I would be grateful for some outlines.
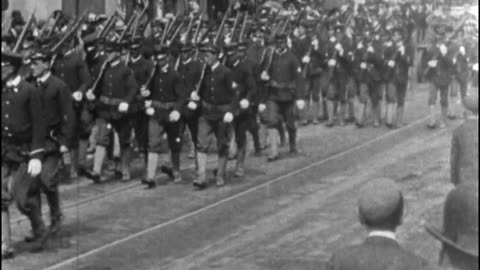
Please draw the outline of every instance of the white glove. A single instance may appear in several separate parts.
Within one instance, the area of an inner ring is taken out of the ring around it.
[[[194,90],[191,94],[190,99],[194,101],[199,101],[200,99],[200,97],[199,97],[197,92],[195,91]]]
[[[31,159],[28,164],[28,169],[27,171],[30,175],[34,177],[40,174],[42,169],[42,164],[40,160],[38,159]]]
[[[473,70],[478,72],[478,63],[474,63],[476,64],[473,64],[472,68]]]
[[[336,42],[336,38],[333,36],[331,37],[330,37],[329,41],[333,43]]]
[[[266,110],[266,105],[264,104],[259,104],[259,108],[258,106],[259,112],[262,112]]]
[[[364,47],[362,42],[360,42],[359,44],[358,42],[357,49],[362,49]]]
[[[149,89],[147,89],[144,87],[143,86],[140,90],[140,93],[142,97],[146,97],[150,96],[151,93]]]
[[[287,46],[290,50],[292,48],[293,44],[291,39],[289,38],[291,37],[287,37]]]
[[[227,44],[227,45],[231,43],[231,37],[230,36],[226,36],[224,40],[225,44]]]
[[[310,61],[311,60],[309,56],[305,56],[302,58],[302,62],[306,64],[308,64]]]
[[[86,92],[86,96],[88,100],[93,101],[91,100],[95,100],[96,97],[95,96],[93,92],[93,91],[90,90]]]
[[[388,66],[390,67],[394,67],[395,66],[395,62],[393,60],[389,60],[388,62]]]
[[[195,102],[191,101],[190,101],[187,106],[190,110],[196,110],[197,108],[197,104]]]
[[[233,120],[233,114],[229,112],[225,113],[223,121],[226,123],[231,123]]]
[[[335,48],[338,52],[339,51],[343,50],[343,48],[341,44],[339,43],[338,42],[335,46]]]
[[[437,66],[437,60],[431,60],[428,62],[428,66],[432,67],[432,68]]]
[[[300,100],[296,100],[296,105],[299,110],[303,110],[305,107],[305,101],[302,99],[298,99]]]
[[[67,153],[69,151],[67,147],[65,145],[61,145],[59,151],[62,153]]]
[[[374,48],[371,46],[370,45],[367,49],[367,52],[372,53],[374,53]]]
[[[463,46],[462,45],[459,49],[460,54],[465,55],[466,53],[465,47]]]
[[[155,112],[155,109],[152,107],[147,107],[146,112],[147,115],[149,116],[153,116]]]
[[[312,43],[312,45],[316,50],[319,46],[319,42],[318,39],[314,38],[316,39],[313,39],[311,45]]]
[[[248,100],[247,99],[243,99],[240,101],[240,105],[241,109],[247,109],[249,106],[250,105]]]
[[[383,44],[387,47],[390,47],[394,44],[390,41],[388,41]]]
[[[364,62],[363,61],[360,65],[361,70],[362,69],[366,69],[367,68],[367,64]]]
[[[265,81],[267,81],[271,78],[270,77],[267,73],[266,71],[263,71],[261,75],[261,79]]]
[[[446,55],[447,51],[447,47],[443,44],[441,44],[439,48],[440,52],[442,55]]]
[[[405,54],[405,47],[404,46],[400,46],[398,50],[402,56]]]
[[[328,65],[331,67],[335,66],[336,64],[336,60],[335,59],[331,59],[328,61]]]
[[[125,102],[121,102],[119,105],[118,110],[121,112],[127,112],[129,107],[129,104]]]
[[[169,115],[169,121],[172,122],[177,122],[180,118],[180,113],[176,110],[172,111]]]
[[[457,60],[458,59],[454,58],[452,60],[453,64],[456,64]]]
[[[81,101],[83,97],[83,93],[81,91],[77,91],[73,93],[72,96],[75,101],[79,102]]]

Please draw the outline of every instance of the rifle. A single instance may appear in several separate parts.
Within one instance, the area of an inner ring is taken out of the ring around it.
[[[194,17],[191,17],[185,33],[185,37],[183,38],[184,37],[180,38],[185,41],[183,42],[186,43],[188,42],[191,30],[193,27],[193,25]]]
[[[197,41],[200,31],[202,23],[203,15],[202,13],[199,18],[197,27],[193,37],[192,42],[193,44],[197,43]]]
[[[240,17],[240,12],[237,12],[237,13],[234,23],[232,30],[231,37],[231,42],[235,41],[234,40],[235,33],[237,29]]]
[[[110,16],[103,29],[98,33],[97,38],[99,39],[103,39],[108,33],[113,26],[114,24],[114,20],[116,19],[117,13],[115,13],[111,16]]]
[[[72,26],[70,30],[65,34],[59,42],[57,42],[51,50],[52,53],[57,53],[57,50],[67,41],[76,33],[82,22],[84,17],[87,12],[87,10],[85,10],[83,14],[78,18]]]
[[[147,1],[146,5],[145,6],[138,17],[136,19],[135,25],[133,29],[132,36],[133,37],[135,36],[141,19],[142,19],[148,9],[148,8],[150,5],[150,1]]]
[[[96,89],[98,86],[98,85],[102,79],[108,65],[111,61],[112,60],[108,59],[102,64],[100,71],[95,80],[92,86],[89,90],[90,91],[93,93]]]
[[[213,39],[213,44],[216,45],[220,36],[220,35],[223,31],[224,26],[230,10],[231,6],[230,6],[228,10],[226,11],[219,28],[217,33],[216,33],[214,41]],[[193,91],[198,94],[200,90],[205,74],[207,65],[207,63],[204,63],[202,67],[202,70],[200,78],[196,86],[196,89]]]
[[[14,53],[18,52],[19,49],[23,42],[26,37],[26,33],[28,29],[29,29],[33,22],[34,14],[34,12],[32,12],[27,21],[27,22],[23,28],[21,33],[17,40],[15,45],[12,51]]]
[[[243,39],[243,38],[245,31],[247,23],[248,17],[248,13],[245,13],[243,24],[241,30],[239,37],[239,41],[240,43]]]
[[[136,14],[133,14],[129,20],[126,26],[125,27],[125,28],[121,34],[118,39],[118,42],[122,41],[125,37],[128,32],[128,31],[132,25],[136,17],[137,17]]]
[[[272,63],[275,49],[275,46],[273,46],[271,50],[267,64],[264,70],[267,71],[269,70]],[[285,31],[290,21],[290,17],[291,16],[287,17],[287,18],[285,23],[281,29],[281,30],[280,34],[284,34]]]

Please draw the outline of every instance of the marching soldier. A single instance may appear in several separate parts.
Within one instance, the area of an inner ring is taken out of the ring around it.
[[[196,90],[196,84],[200,79],[202,71],[202,63],[194,57],[196,49],[193,45],[185,45],[181,47],[181,52],[176,69],[181,81],[183,81],[182,85],[184,93],[183,97],[190,97],[192,92]],[[193,146],[193,151],[189,155],[190,158],[196,158],[198,138],[198,123],[199,115],[198,111],[188,109],[186,101],[181,110],[181,134],[183,135],[186,128],[188,128],[191,138]]]
[[[148,125],[148,148],[147,171],[146,178],[142,183],[146,184],[148,188],[153,188],[159,183],[154,180],[162,141],[162,132],[166,133],[171,156],[171,160],[173,168],[167,171],[174,183],[178,183],[182,182],[182,178],[180,174],[180,154],[182,142],[180,118],[180,112],[185,102],[184,94],[180,78],[176,72],[175,67],[170,64],[166,47],[158,47],[155,51],[155,65],[154,76],[150,84],[141,89],[142,95],[149,97],[146,103],[146,112],[150,117]]]
[[[270,57],[272,58],[270,67],[266,71],[262,72],[262,80],[269,81],[266,104],[259,104],[259,112],[266,111],[269,139],[271,148],[268,158],[270,162],[278,159],[278,146],[276,138],[276,128],[279,122],[285,121],[288,133],[290,150],[291,153],[297,153],[296,142],[296,134],[297,132],[295,123],[294,106],[296,105],[299,110],[303,110],[305,105],[304,96],[304,92],[302,88],[298,87],[301,79],[301,70],[299,62],[294,54],[287,49],[287,37],[282,34],[276,36],[275,40],[276,44],[275,50]]]
[[[364,126],[365,122],[366,112],[366,107],[368,103],[369,97],[368,91],[369,87],[369,79],[366,67],[367,55],[367,48],[369,41],[369,32],[365,32],[363,36],[359,37],[359,41],[356,48],[354,52],[353,71],[355,77],[356,87],[356,106],[355,112],[356,126],[360,128]]]
[[[42,97],[39,91],[32,85],[24,80],[18,73],[22,60],[20,56],[2,52],[2,258],[11,258],[13,254],[10,229],[9,206],[14,200],[21,213],[27,216],[31,224],[34,238],[28,238],[34,241],[34,249],[41,249],[48,236],[48,232],[42,219],[40,205],[37,201],[40,197],[39,190],[35,179],[42,171],[42,160],[45,150],[46,126],[43,114]]]
[[[227,61],[227,66],[231,69],[232,73],[233,79],[237,85],[237,98],[240,102],[237,106],[237,111],[234,122],[235,138],[237,146],[237,162],[235,172],[235,177],[240,177],[244,176],[244,165],[247,148],[247,127],[253,123],[256,124],[256,114],[254,110],[252,110],[251,105],[256,104],[256,88],[255,79],[253,75],[255,65],[246,58],[247,43],[241,43],[237,44],[230,44],[227,49],[228,60]],[[258,129],[256,129],[257,140],[258,142]]]
[[[58,173],[61,162],[62,156],[68,153],[74,134],[74,115],[73,100],[68,86],[61,80],[50,72],[49,68],[51,56],[39,50],[31,56],[33,75],[37,81],[37,88],[43,99],[46,127],[47,125],[47,137],[43,162],[43,169],[40,175],[40,188],[46,196],[50,214],[50,233],[56,234],[60,228],[60,225],[63,218],[60,207],[60,200],[58,184],[60,179]]]
[[[75,122],[75,137],[70,150],[71,158],[72,162],[71,167],[71,178],[76,178],[78,174],[83,175],[87,174],[86,165],[86,158],[91,124],[93,117],[84,104],[83,99],[88,87],[92,81],[88,67],[84,59],[81,51],[73,48],[72,44],[64,43],[61,47],[59,53],[52,58],[52,73],[67,84],[70,90],[74,101],[75,118],[71,120]]]
[[[189,102],[188,107],[193,110],[197,108],[196,102],[201,101],[201,115],[199,119],[198,133],[197,162],[198,164],[197,177],[193,184],[196,189],[203,189],[207,187],[206,176],[207,152],[210,134],[214,133],[217,141],[218,160],[218,164],[216,176],[216,185],[220,187],[225,184],[228,151],[232,125],[235,109],[238,103],[236,96],[236,91],[231,71],[220,63],[218,59],[219,49],[213,45],[206,45],[201,48],[206,65],[203,81],[199,92],[195,91],[191,94],[192,101]]]
[[[425,78],[431,82],[431,89],[429,95],[428,104],[430,108],[430,120],[427,126],[430,128],[435,128],[437,124],[435,109],[438,91],[440,94],[440,100],[442,120],[439,127],[442,128],[446,127],[446,121],[448,109],[448,89],[451,82],[451,75],[453,75],[453,61],[448,55],[448,49],[445,43],[444,37],[445,33],[441,27],[437,27],[437,31],[438,37],[437,46],[434,46],[427,57],[428,61],[428,66],[424,71]]]
[[[393,38],[385,43],[386,47],[384,52],[384,56],[386,69],[385,73],[386,75],[386,119],[385,124],[391,128],[403,125],[403,118],[405,97],[408,81],[408,71],[411,61],[405,44],[402,39],[402,29],[397,28],[393,30]]]
[[[96,107],[96,115],[97,113],[96,125],[98,129],[94,159],[93,171],[88,173],[88,177],[92,179],[96,184],[100,183],[100,176],[106,154],[106,148],[112,143],[111,138],[111,132],[115,131],[118,135],[121,154],[121,164],[122,181],[126,181],[130,180],[130,143],[131,127],[128,118],[129,105],[133,102],[136,94],[138,90],[134,75],[132,70],[126,66],[126,56],[128,52],[128,43],[107,42],[106,47],[109,58],[104,62],[103,69],[99,75],[103,75],[98,85],[97,89],[89,89],[86,94],[88,101],[97,100]]]
[[[139,152],[144,154],[145,162],[147,158],[148,132],[148,117],[145,113],[144,106],[144,101],[145,97],[141,96],[140,92],[136,95],[134,104],[132,104],[130,111],[132,115],[132,125],[134,129],[135,137]],[[146,84],[149,77],[150,73],[154,67],[152,61],[144,57],[142,53],[142,47],[143,38],[139,37],[134,37],[132,41],[130,56],[128,63],[129,66],[132,70],[138,86],[142,86]]]
[[[379,127],[381,120],[381,107],[380,103],[382,99],[383,95],[382,82],[383,84],[383,78],[382,76],[384,68],[384,61],[383,57],[382,46],[380,42],[379,34],[376,33],[373,40],[367,45],[366,52],[366,61],[360,64],[360,68],[366,70],[369,78],[368,83],[368,92],[371,103],[373,116],[374,120],[373,125],[375,127]]]

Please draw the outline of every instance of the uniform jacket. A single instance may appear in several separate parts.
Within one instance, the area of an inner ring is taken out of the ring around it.
[[[2,144],[19,146],[28,144],[31,158],[37,158],[41,159],[45,143],[46,133],[46,126],[43,112],[42,99],[40,92],[36,90],[34,86],[22,80],[16,87],[2,87]],[[2,145],[2,152],[4,150]]]
[[[46,135],[55,137],[60,145],[64,145],[68,147],[74,136],[74,117],[73,100],[68,86],[61,80],[57,77],[51,74],[45,82],[39,82],[38,87],[43,98],[45,120],[49,134]]]
[[[447,54],[444,56],[441,55],[438,48],[434,48],[431,52],[427,52],[427,58],[426,56],[427,62],[431,60],[437,60],[437,66],[430,68],[427,64],[426,79],[431,81],[436,87],[446,87],[450,84],[452,75],[456,74],[455,73],[452,59]]]
[[[261,73],[263,72],[265,63],[266,61],[262,57],[267,49],[261,45],[252,44],[247,51],[247,59],[254,64],[254,70],[253,74],[256,82],[257,92],[257,103],[264,103],[267,98],[268,92],[264,81],[261,80]]]
[[[310,45],[310,40],[306,34],[304,38],[294,38],[292,41],[292,52],[296,55],[298,60],[301,61],[302,59],[307,53],[309,49]]]
[[[373,236],[368,238],[361,244],[345,248],[333,254],[327,266],[327,270],[416,270],[431,269],[423,259],[408,251],[402,248],[395,240],[380,236]]]
[[[172,105],[167,108],[163,106],[159,106],[155,107],[156,116],[162,119],[168,119],[168,114],[174,109],[180,112],[185,103],[185,98],[181,80],[180,78],[170,63],[167,68],[156,67],[154,78],[153,78],[149,87],[148,87],[151,91],[151,99],[153,103],[172,103]]]
[[[91,83],[92,79],[87,65],[80,52],[78,51],[73,51],[62,56],[58,56],[55,60],[52,69],[53,74],[62,80],[67,84],[69,88],[72,93],[78,91],[85,93]]]
[[[450,162],[451,166],[450,170],[452,183],[457,184],[467,181],[478,181],[478,132],[479,128],[478,123],[478,119],[469,119],[454,130],[451,145],[451,149]]]
[[[456,54],[455,59],[454,68],[455,66],[455,76],[457,80],[461,83],[467,84],[469,73],[468,60],[466,56],[459,53],[460,54]]]
[[[232,74],[233,79],[237,85],[237,100],[245,99],[244,98],[248,100],[252,103],[257,103],[256,96],[256,82],[255,78],[253,74],[254,70],[254,63],[245,58],[241,60],[239,60],[231,65],[230,67]]]
[[[118,110],[118,106],[122,101],[131,104],[134,100],[135,96],[139,90],[132,70],[124,65],[126,63],[120,62],[113,66],[109,64],[97,89],[95,94],[99,102],[97,108],[98,115],[102,118],[107,119],[119,119],[123,115]],[[101,101],[102,97],[111,100],[113,104],[107,104]]]
[[[296,56],[288,50],[282,54],[275,51],[273,57],[268,73],[270,77],[270,85],[267,99],[278,101],[291,101],[305,97],[303,87],[300,87],[301,83],[301,69],[300,64]],[[289,85],[286,87],[275,87],[275,84],[282,85]]]
[[[132,70],[138,87],[140,87],[144,85],[148,79],[154,66],[152,61],[147,59],[140,55],[137,59],[130,59],[129,66]],[[135,97],[134,104],[131,111],[139,111],[143,109],[144,103],[144,97],[141,96],[139,91]]]
[[[191,93],[196,89],[201,76],[203,64],[197,60],[191,59],[185,62],[180,59],[176,67],[177,73],[181,82],[182,82],[181,87],[182,87],[183,95],[185,98],[185,103],[180,112],[184,116],[189,118],[190,117],[197,112],[189,110],[187,106]]]
[[[202,106],[202,115],[207,118],[214,119],[221,119],[226,112],[234,113],[235,107],[237,103],[236,89],[234,83],[232,71],[220,63],[213,71],[211,67],[207,67],[202,84],[199,95],[202,101],[210,105],[216,106],[213,108],[207,108],[207,106]]]

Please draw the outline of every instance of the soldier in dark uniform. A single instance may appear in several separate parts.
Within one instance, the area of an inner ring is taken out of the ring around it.
[[[397,269],[415,269],[420,270],[427,269],[431,269],[426,260],[400,246],[396,238],[395,232],[402,220],[404,205],[403,195],[392,180],[388,179],[375,179],[368,184],[361,193],[358,203],[359,217],[361,224],[367,228],[369,233],[366,239],[363,243],[343,248],[332,255],[325,269],[332,270],[340,269],[345,270],[374,270]]]
[[[148,127],[148,149],[147,174],[147,178],[142,182],[150,188],[156,187],[157,183],[154,179],[158,162],[159,154],[161,150],[162,138],[162,132],[166,133],[170,150],[172,166],[171,172],[169,173],[174,183],[178,183],[182,182],[182,178],[180,174],[180,154],[182,142],[180,118],[180,112],[185,102],[184,93],[181,80],[176,71],[174,66],[169,62],[168,51],[165,47],[158,46],[155,51],[155,73],[150,85],[144,86],[147,88],[141,90],[143,96],[148,96],[146,103],[146,112],[150,117]]]
[[[294,54],[287,49],[287,37],[284,35],[277,35],[276,40],[276,48],[272,56],[271,64],[268,70],[262,73],[262,79],[269,82],[266,102],[267,118],[269,137],[271,148],[268,159],[270,161],[278,160],[278,150],[276,128],[279,122],[285,121],[289,137],[290,153],[297,153],[296,142],[296,129],[294,111],[295,104],[299,110],[303,110],[305,105],[304,96],[304,89],[299,87],[301,78],[301,69],[299,62]]]
[[[63,218],[60,207],[60,200],[58,184],[60,175],[58,174],[62,155],[67,154],[70,148],[74,134],[74,113],[73,100],[71,96],[71,92],[66,84],[60,79],[52,74],[49,67],[51,59],[50,55],[40,50],[31,56],[33,75],[37,81],[37,89],[42,94],[45,114],[45,120],[47,127],[47,137],[43,163],[43,169],[40,178],[40,186],[43,192],[46,196],[50,214],[50,231],[53,235],[58,232],[61,222]]]
[[[404,104],[408,81],[408,71],[411,61],[405,44],[401,37],[402,29],[396,28],[394,30],[392,39],[386,42],[386,47],[384,51],[384,57],[386,69],[385,68],[386,94],[386,116],[385,123],[388,127],[392,128],[396,126],[402,126],[404,109]]]
[[[21,213],[27,216],[31,224],[35,238],[34,249],[41,248],[48,236],[48,232],[42,219],[39,201],[39,191],[35,178],[42,172],[42,160],[45,150],[46,126],[43,112],[42,97],[39,91],[32,85],[23,80],[17,73],[21,65],[21,56],[13,55],[2,52],[2,258],[8,258],[13,256],[13,251],[11,246],[10,223],[8,207],[14,200]]]
[[[381,117],[381,102],[383,95],[383,90],[382,85],[384,81],[382,75],[384,72],[383,48],[381,42],[379,38],[379,33],[375,33],[374,38],[366,47],[366,61],[360,64],[362,69],[366,69],[368,76],[368,92],[371,103],[372,108],[371,108],[373,116],[373,127],[380,127]]]
[[[53,74],[65,82],[68,86],[74,100],[75,116],[73,120],[75,124],[75,135],[70,151],[72,163],[71,166],[71,177],[76,178],[78,173],[85,175],[86,171],[86,159],[90,129],[94,118],[84,104],[83,99],[88,87],[92,81],[88,67],[83,57],[82,52],[73,48],[72,44],[65,43],[61,48],[60,52],[53,57],[51,66]]]
[[[363,127],[365,123],[366,112],[366,108],[368,101],[369,97],[368,92],[369,79],[366,67],[367,55],[366,47],[369,42],[370,37],[368,36],[369,32],[365,32],[363,36],[360,36],[357,45],[356,49],[354,52],[354,60],[352,65],[353,67],[352,69],[355,77],[356,87],[356,107],[355,112],[356,123],[355,121],[357,127]]]
[[[450,97],[452,101],[456,98],[458,98],[458,92],[460,92],[460,100],[464,101],[463,100],[466,94],[467,90],[468,81],[469,73],[469,64],[470,59],[468,59],[467,50],[466,46],[463,43],[458,46],[458,51],[453,51],[454,55],[452,60],[453,62],[455,74],[454,79],[455,77],[456,84],[452,84],[451,88],[456,87],[458,89],[452,89]],[[452,119],[456,119],[455,104],[451,104],[450,108],[450,112],[448,114],[448,118]]]
[[[98,130],[96,141],[97,145],[95,151],[93,171],[87,175],[96,183],[100,183],[100,175],[104,160],[106,156],[106,147],[112,143],[111,138],[111,132],[114,131],[118,134],[121,153],[121,165],[122,181],[126,181],[130,179],[130,160],[131,148],[130,144],[131,126],[128,117],[129,104],[132,104],[138,91],[137,84],[132,70],[126,66],[126,56],[128,52],[128,43],[120,43],[110,42],[105,45],[109,55],[105,67],[105,71],[97,89],[89,89],[86,94],[87,100],[97,100],[96,109],[97,116],[96,123]]]
[[[428,66],[424,72],[424,75],[427,80],[431,82],[431,88],[428,101],[428,104],[430,108],[430,120],[428,126],[430,128],[435,128],[437,125],[435,108],[438,91],[440,94],[440,100],[442,120],[440,126],[442,128],[446,127],[446,121],[448,110],[448,90],[451,82],[451,78],[454,73],[452,58],[448,56],[448,48],[443,40],[445,34],[441,28],[437,29],[438,39],[436,43],[437,45],[429,51],[426,57]]]
[[[326,100],[328,119],[327,126],[332,127],[335,123],[335,112],[338,107],[338,114],[337,114],[340,125],[344,125],[346,121],[344,121],[347,97],[346,89],[348,76],[347,71],[348,62],[347,55],[348,45],[345,41],[341,32],[344,26],[335,23],[329,31],[329,41],[326,50],[326,55],[325,60],[327,61],[328,71],[328,82]]]
[[[132,125],[134,129],[136,142],[139,152],[144,154],[145,162],[147,158],[148,132],[148,117],[145,113],[144,104],[145,97],[141,96],[140,91],[135,98],[135,101],[132,105],[130,111],[132,115]],[[153,62],[149,59],[145,58],[142,53],[142,48],[143,38],[139,37],[134,37],[132,42],[130,56],[128,63],[134,74],[138,87],[145,86],[153,68]]]
[[[188,106],[191,109],[196,109],[195,101],[201,100],[201,115],[199,119],[198,142],[198,147],[197,160],[198,166],[197,179],[193,182],[195,189],[202,189],[206,188],[206,176],[207,150],[209,143],[209,135],[214,133],[217,141],[218,163],[216,178],[216,186],[222,186],[225,184],[228,149],[232,125],[235,109],[238,103],[235,86],[232,73],[229,69],[221,64],[218,59],[219,50],[216,46],[210,45],[206,45],[201,48],[206,65],[205,73],[199,93],[194,91],[191,95],[191,100]]]
[[[235,172],[235,177],[240,177],[244,176],[244,165],[247,148],[247,130],[249,125],[256,124],[256,112],[252,109],[251,105],[256,104],[256,82],[253,74],[254,70],[254,64],[246,58],[247,43],[240,43],[238,44],[230,44],[227,49],[227,54],[228,58],[227,62],[227,66],[231,69],[232,73],[233,79],[237,85],[237,98],[239,102],[235,116],[234,125],[235,137],[237,148],[237,162]],[[256,141],[258,141],[258,127],[256,130]]]
[[[182,83],[184,93],[183,96],[188,98],[194,90],[195,91],[202,72],[202,63],[194,57],[195,51],[195,47],[189,44],[182,46],[180,55],[176,69]],[[188,154],[190,158],[195,158],[198,139],[198,123],[199,113],[195,110],[188,109],[187,102],[182,107],[180,112],[181,114],[181,134],[183,135],[186,128],[188,128],[191,138],[193,146],[192,153]]]

